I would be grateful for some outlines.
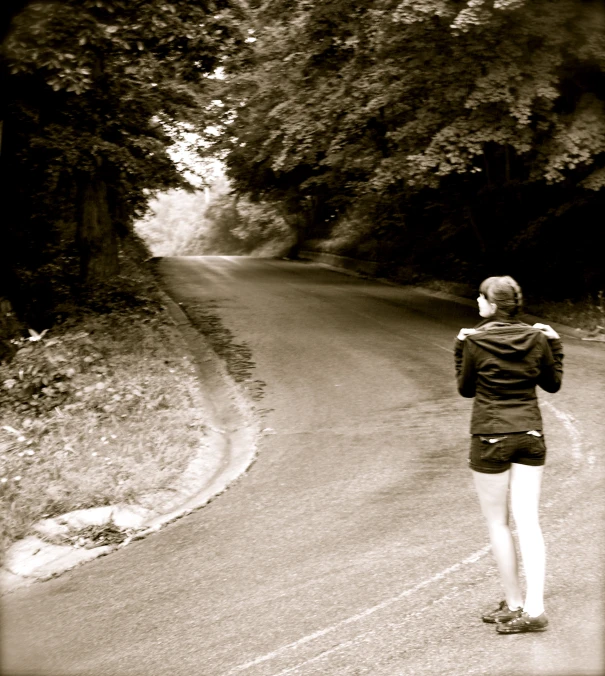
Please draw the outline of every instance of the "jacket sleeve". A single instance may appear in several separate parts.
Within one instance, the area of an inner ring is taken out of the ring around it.
[[[563,348],[561,339],[553,339],[549,340],[544,337],[543,352],[540,367],[540,374],[536,383],[544,390],[551,393],[556,393],[561,387],[563,372]]]
[[[468,398],[474,397],[476,392],[476,372],[470,349],[465,343],[469,340],[462,341],[456,338],[454,349],[454,353],[457,383],[458,390],[461,396]]]

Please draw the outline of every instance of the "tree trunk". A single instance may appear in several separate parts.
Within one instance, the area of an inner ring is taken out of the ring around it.
[[[299,253],[301,250],[305,240],[306,228],[306,223],[304,218],[299,214],[290,214],[285,209],[280,211],[282,216],[290,228],[295,238],[293,243],[288,252],[287,257],[294,259],[298,258]]]
[[[485,241],[476,223],[473,213],[471,205],[467,204],[465,209],[467,218],[469,222],[477,240],[481,251],[484,255],[486,252],[486,246]]]
[[[296,259],[306,239],[308,227],[308,220],[304,210],[298,201],[291,198],[277,203],[277,207],[281,216],[290,228],[294,236],[294,241],[287,254],[288,258]]]
[[[81,281],[84,286],[89,286],[107,281],[118,274],[119,270],[117,237],[109,212],[107,197],[107,187],[102,180],[94,178],[86,180],[80,194],[80,204],[78,230],[78,244],[80,255],[80,263]]]

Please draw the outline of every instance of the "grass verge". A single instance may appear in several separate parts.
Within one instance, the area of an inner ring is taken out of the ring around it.
[[[122,275],[113,288],[89,300],[91,309],[40,335],[21,340],[12,362],[0,365],[0,552],[5,552],[12,542],[27,535],[36,521],[73,510],[119,503],[134,503],[159,490],[168,490],[200,447],[207,420],[195,371],[183,340],[163,306],[151,275],[126,255],[122,256]]]

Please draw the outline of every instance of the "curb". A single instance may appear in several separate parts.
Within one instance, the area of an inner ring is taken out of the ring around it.
[[[153,508],[137,505],[117,505],[79,510],[41,521],[34,525],[35,534],[13,544],[6,553],[4,567],[0,568],[0,593],[5,594],[40,581],[51,579],[82,564],[115,551],[158,531],[166,525],[202,507],[222,493],[248,470],[255,460],[260,427],[255,418],[251,405],[228,374],[221,361],[202,335],[191,324],[182,310],[163,290],[159,289],[164,306],[185,341],[196,367],[197,375],[210,419],[207,433],[197,455],[192,460],[176,485],[177,497],[172,491],[168,499],[161,492],[138,498]],[[74,529],[113,525],[123,534],[119,543],[88,548],[80,545],[52,544],[45,539],[63,535]]]
[[[299,252],[299,260],[311,261],[319,265],[347,275],[370,278],[378,282],[392,286],[405,287],[418,293],[432,297],[441,299],[476,308],[476,301],[445,292],[438,291],[415,285],[405,285],[376,275],[380,268],[380,264],[373,261],[365,261],[335,254],[303,250]],[[549,324],[560,334],[570,339],[581,340],[594,340],[584,338],[582,330],[563,324],[547,320]],[[543,322],[543,318],[527,313],[522,313],[525,319],[532,323]]]

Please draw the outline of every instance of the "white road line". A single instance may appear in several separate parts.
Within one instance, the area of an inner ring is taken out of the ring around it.
[[[322,637],[342,627],[359,621],[373,614],[398,602],[416,592],[446,577],[464,566],[477,562],[491,550],[489,544],[461,561],[428,578],[392,597],[355,615],[349,617],[323,629],[317,631],[304,637],[244,664],[239,665],[231,669],[228,673],[233,674],[241,672],[262,663],[275,658],[287,651],[296,649],[300,646]]]
[[[324,651],[314,657],[287,668],[272,676],[283,676],[296,671],[304,666],[318,662],[324,659],[328,656],[334,653],[368,640],[371,637],[378,633],[379,629],[372,629],[358,635],[352,639],[336,645],[331,648]],[[463,593],[463,590],[457,590],[449,594],[443,596],[419,609],[404,616],[403,621],[387,623],[389,630],[398,629],[404,626],[410,619],[420,616],[438,604],[441,604],[458,596]]]
[[[565,428],[571,439],[571,450],[574,461],[579,461],[583,460],[584,456],[582,439],[577,427],[571,415],[568,414],[554,406],[551,402],[547,401],[540,402],[540,403],[550,409],[562,424]]]

